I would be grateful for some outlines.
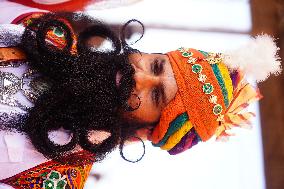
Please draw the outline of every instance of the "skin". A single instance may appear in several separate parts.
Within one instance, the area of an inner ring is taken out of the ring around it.
[[[143,123],[147,125],[155,125],[159,120],[162,111],[165,106],[174,98],[177,91],[178,90],[171,65],[168,56],[164,54],[154,53],[155,54],[139,53],[134,53],[129,56],[130,62],[135,70],[135,74],[134,77],[136,84],[133,91],[133,95],[129,98],[128,103],[131,107],[137,107],[141,101],[141,103],[138,109],[131,112],[124,112],[123,116],[129,120],[135,120],[139,122]],[[101,45],[104,39],[104,38],[95,36],[89,39],[86,45],[92,47],[97,47]],[[119,72],[116,77],[116,81],[118,88],[121,77]]]
[[[125,115],[129,118],[135,119],[147,124],[152,125],[158,122],[160,118],[163,108],[174,98],[177,91],[178,90],[171,65],[168,56],[164,54],[157,54],[135,53],[129,56],[130,61],[135,70],[135,74],[134,77],[136,84],[133,91],[133,95],[128,101],[129,105],[137,104],[138,99],[137,96],[140,98],[141,103],[138,109],[131,112],[126,112]]]
[[[128,120],[134,120],[147,125],[147,128],[141,129],[135,134],[141,138],[146,139],[150,128],[156,125],[159,121],[162,111],[170,101],[174,98],[176,93],[178,89],[174,75],[168,56],[164,54],[160,54],[156,53],[152,54],[142,53],[134,53],[129,56],[129,60],[135,71],[134,79],[136,84],[134,88],[131,96],[128,100],[128,104],[132,107],[136,107],[140,104],[139,108],[133,111],[129,112],[123,112],[122,115],[124,117]],[[93,37],[88,40],[87,46],[96,47],[100,46],[104,38],[97,37]],[[90,138],[96,138],[95,143],[99,143],[109,137],[111,133],[103,134],[101,138],[97,138],[98,134],[97,132],[95,136]],[[116,78],[116,82],[118,87],[121,76],[118,71]]]
[[[178,89],[174,75],[168,56],[164,54],[157,54],[135,53],[129,56],[131,64],[135,70],[135,74],[134,77],[136,85],[135,86],[132,93],[133,94],[128,100],[128,104],[132,107],[136,107],[141,101],[139,108],[133,111],[123,113],[123,117],[129,120],[135,120],[146,125],[146,127],[137,131],[136,135],[145,140],[150,131],[149,129],[157,124],[160,118],[162,111],[170,101],[174,98],[176,94]],[[94,142],[98,144],[110,136],[110,133],[95,133],[95,135],[91,135],[91,140],[95,140]],[[122,78],[119,72],[116,77],[116,83],[119,88],[119,80]]]

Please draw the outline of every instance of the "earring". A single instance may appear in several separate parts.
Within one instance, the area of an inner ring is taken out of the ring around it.
[[[137,94],[133,93],[132,93],[127,101],[123,106],[125,111],[132,111],[136,110],[140,107],[141,103],[141,99],[140,98]]]
[[[144,157],[145,153],[145,144],[143,140],[139,137],[135,136],[131,136],[129,137],[125,140],[123,140],[120,142],[119,149],[121,157],[126,161],[130,162],[131,163],[136,163],[140,161]],[[143,153],[142,153],[141,157],[135,160],[131,160],[126,158],[124,155],[123,151],[124,145],[126,140],[130,138],[131,137],[138,139],[142,144],[143,149]]]

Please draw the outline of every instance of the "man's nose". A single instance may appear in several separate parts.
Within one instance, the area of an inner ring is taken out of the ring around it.
[[[136,84],[136,90],[140,91],[141,90],[148,88],[151,88],[157,85],[158,85],[159,81],[159,77],[156,76],[152,74],[147,73],[142,71],[139,71],[135,73],[134,77]]]

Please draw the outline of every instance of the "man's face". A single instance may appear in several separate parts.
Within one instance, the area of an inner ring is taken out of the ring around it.
[[[133,53],[129,58],[131,63],[135,70],[134,78],[136,83],[133,92],[135,94],[134,98],[129,98],[128,104],[135,104],[137,100],[136,95],[140,98],[141,103],[138,109],[131,112],[125,112],[126,116],[138,120],[142,122],[151,124],[159,121],[161,114],[163,108],[174,98],[177,91],[177,86],[171,66],[169,60],[168,56],[163,54],[157,54]]]

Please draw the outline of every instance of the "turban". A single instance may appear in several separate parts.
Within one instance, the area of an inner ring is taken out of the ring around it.
[[[251,64],[249,60],[254,56],[263,56],[260,54],[253,54],[245,53],[236,55],[236,52],[226,55],[219,53],[211,53],[189,48],[179,48],[178,50],[167,53],[173,70],[178,88],[178,90],[174,98],[162,111],[159,123],[153,130],[149,138],[155,146],[168,151],[172,155],[180,153],[190,148],[201,141],[206,141],[215,135],[219,139],[225,138],[229,135],[225,132],[235,126],[242,127],[246,127],[250,125],[250,118],[255,114],[251,112],[247,112],[245,108],[252,102],[261,99],[260,92],[245,80],[244,73],[250,75],[247,70],[253,65],[243,66],[242,60],[244,59],[246,64]],[[268,44],[273,46],[272,52],[265,52],[273,54],[272,59],[267,59],[266,63],[272,62],[273,66],[266,70],[266,74],[262,75],[258,80],[264,80],[272,73],[279,73],[280,69],[280,63],[279,59],[276,55],[277,49],[272,39],[267,36],[261,36],[253,41],[256,45],[258,52],[264,49],[261,43],[265,40],[269,42]],[[239,61],[239,66],[234,65],[237,56],[244,56]],[[257,63],[253,61],[255,66],[260,62],[254,59]],[[258,67],[263,67],[259,64]]]

